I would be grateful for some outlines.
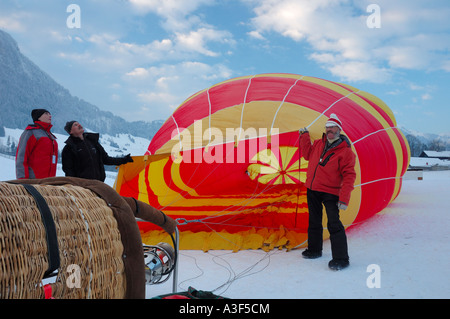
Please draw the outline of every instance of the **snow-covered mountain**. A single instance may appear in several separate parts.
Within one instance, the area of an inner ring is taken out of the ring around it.
[[[414,136],[415,137],[420,141],[426,144],[432,142],[433,140],[440,139],[448,142],[450,139],[450,133],[432,134],[434,133],[426,133],[414,130],[409,129],[404,127],[400,127],[401,131],[403,132],[405,136],[410,135]]]
[[[52,116],[53,132],[64,134],[64,124],[70,120],[77,120],[94,131],[103,134],[113,135],[122,133],[151,139],[162,124],[163,120],[126,122],[123,118],[106,111],[101,110],[96,106],[76,97],[71,95],[69,91],[54,80],[29,59],[22,54],[16,41],[7,33],[0,29],[0,136],[3,136],[3,127],[24,129],[31,121],[30,111],[35,108],[44,108],[50,110]]]
[[[108,154],[113,157],[118,157],[130,154],[133,156],[137,156],[144,155],[151,140],[140,137],[133,136],[129,134],[121,133],[113,135],[105,134],[100,134],[100,143]],[[16,129],[4,128],[5,136],[0,137],[0,153],[12,155],[15,154],[14,150],[17,146],[21,135],[24,129]],[[59,152],[61,152],[68,137],[67,134],[54,133],[58,140]],[[86,131],[90,131],[87,128]]]
[[[399,127],[405,136],[409,144],[411,155],[414,157],[420,156],[424,150],[442,151],[446,151],[450,150],[450,133],[445,133],[439,134],[425,133],[408,129],[403,127]]]

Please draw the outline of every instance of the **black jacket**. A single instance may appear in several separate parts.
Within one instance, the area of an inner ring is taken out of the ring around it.
[[[104,165],[120,165],[128,162],[126,157],[115,158],[109,156],[99,142],[99,133],[84,133],[84,140],[77,137],[71,136],[66,140],[66,144],[62,152],[62,167],[66,176],[100,180],[103,182],[106,176],[105,172]]]

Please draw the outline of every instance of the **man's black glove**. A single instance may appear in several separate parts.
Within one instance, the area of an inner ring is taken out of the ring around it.
[[[130,162],[134,162],[131,156],[131,154],[129,154],[124,157],[123,158],[123,164],[129,163]]]

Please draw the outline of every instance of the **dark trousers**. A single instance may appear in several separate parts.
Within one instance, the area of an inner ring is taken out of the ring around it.
[[[315,191],[307,189],[307,200],[309,212],[308,241],[308,249],[312,251],[322,251],[323,241],[323,233],[322,218],[323,206],[325,206],[328,221],[327,226],[330,236],[332,255],[332,259],[349,259],[348,253],[347,240],[344,227],[339,217],[339,211],[337,204],[339,197],[335,195],[327,193]]]

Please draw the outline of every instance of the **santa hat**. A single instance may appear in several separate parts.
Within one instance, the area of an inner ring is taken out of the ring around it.
[[[342,124],[338,117],[333,113],[328,120],[325,125],[325,127],[329,127],[338,126],[342,131]]]

